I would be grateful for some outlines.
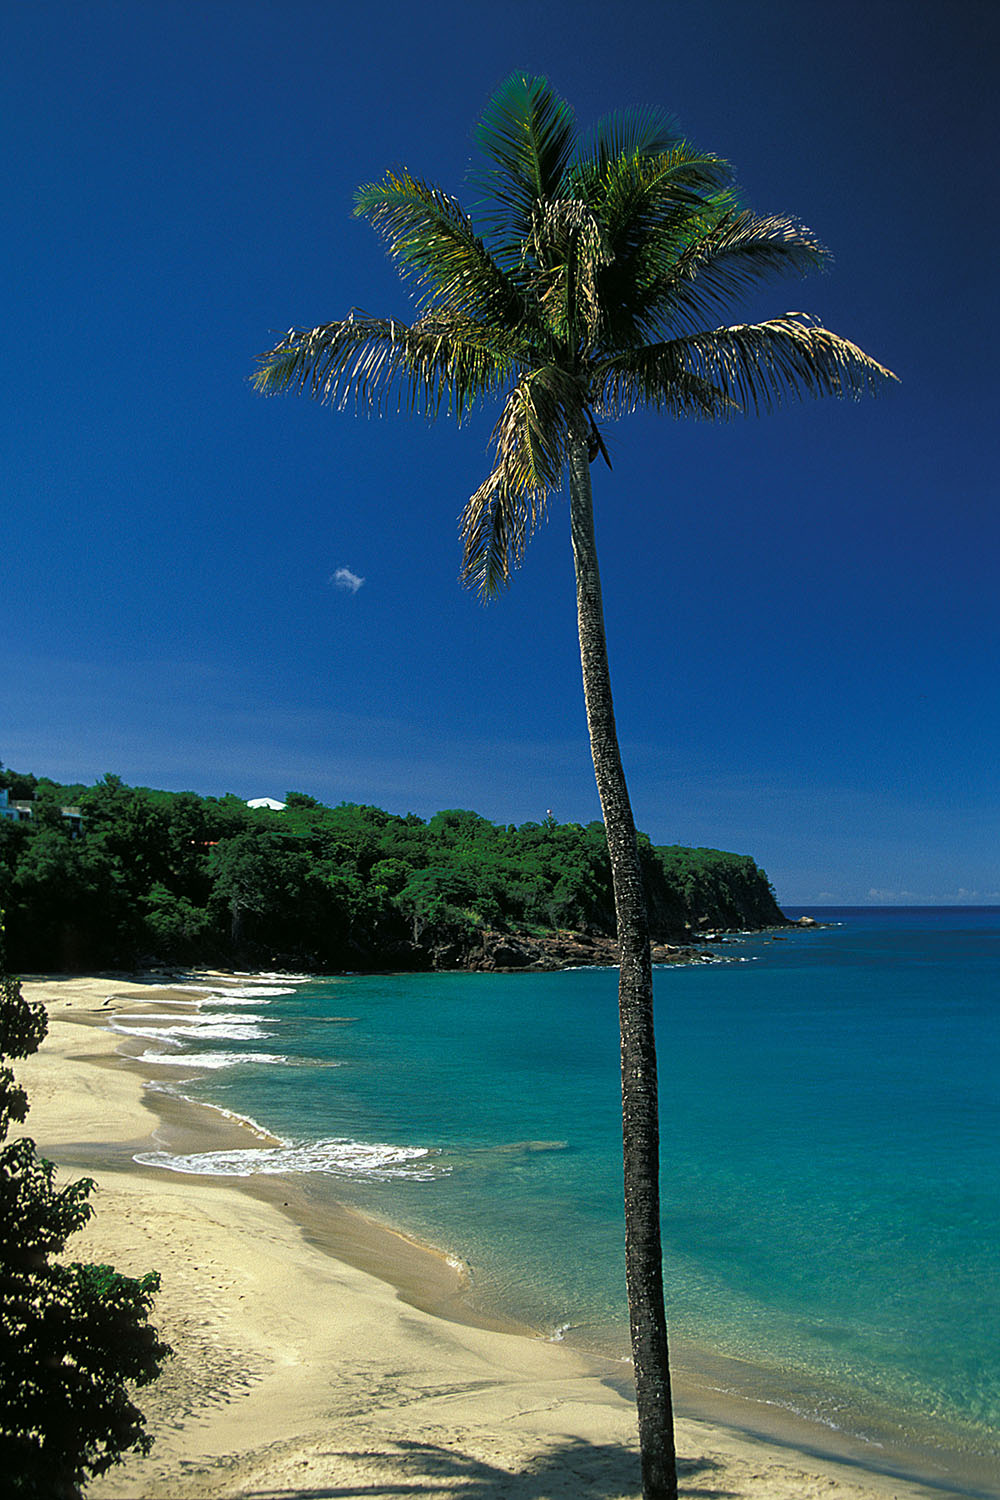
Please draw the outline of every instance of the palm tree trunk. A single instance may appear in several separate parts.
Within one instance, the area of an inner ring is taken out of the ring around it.
[[[634,822],[616,734],[594,528],[587,435],[582,431],[572,439],[569,466],[570,517],[577,590],[578,625],[586,709],[595,774],[604,818],[612,873],[620,955],[619,1009],[621,1038],[626,1279],[636,1391],[644,1500],[676,1500],[677,1484],[660,1242],[658,1104],[648,917]]]

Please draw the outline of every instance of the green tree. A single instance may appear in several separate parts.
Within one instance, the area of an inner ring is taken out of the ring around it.
[[[136,924],[129,890],[119,861],[109,854],[100,841],[74,840],[64,820],[57,816],[54,821],[27,824],[28,833],[3,898],[10,917],[11,954],[19,966],[42,970],[58,968],[84,970],[89,966],[120,962],[130,953]]]
[[[321,806],[317,799],[308,794],[290,790],[286,795],[285,802],[286,808],[316,809]]]
[[[210,923],[208,912],[195,906],[187,897],[174,893],[161,883],[155,883],[143,901],[143,935],[150,950],[155,957],[177,962],[190,962],[198,957],[204,946]]]
[[[718,418],[765,410],[802,395],[860,396],[892,376],[855,345],[795,313],[760,323],[714,326],[721,309],[761,278],[819,268],[827,254],[813,233],[785,217],[760,217],[738,203],[727,163],[684,142],[657,111],[614,115],[581,142],[571,111],[544,80],[515,74],[487,104],[477,136],[486,163],[475,184],[487,202],[479,227],[447,191],[399,169],[357,192],[356,212],[369,218],[418,294],[417,316],[411,323],[353,312],[340,321],[290,333],[261,358],[254,383],[265,394],[299,389],[322,402],[383,411],[396,404],[433,417],[443,408],[460,421],[479,402],[499,397],[494,469],[470,500],[463,517],[464,579],[490,598],[506,585],[551,494],[567,482],[587,720],[612,869],[619,944],[626,1211],[626,1265],[645,1493],[649,1500],[676,1494],[658,1210],[658,1133],[648,921],[636,835],[616,736],[593,519],[590,463],[605,450],[600,424],[644,405],[672,416]]]
[[[33,1141],[21,1136],[0,1148],[0,1465],[8,1495],[43,1500],[74,1500],[87,1479],[104,1472],[132,1449],[148,1453],[151,1443],[141,1412],[132,1401],[125,1384],[144,1385],[155,1379],[170,1351],[147,1321],[160,1278],[154,1273],[130,1279],[106,1265],[61,1262],[53,1259],[93,1212],[88,1200],[95,1184],[87,1178],[58,1189],[53,1164],[39,1157]],[[15,1083],[10,1061],[36,1052],[48,1028],[44,1009],[24,1001],[19,982],[5,974],[0,927],[0,1142],[5,1141],[11,1124],[24,1122],[28,1111],[26,1094]]]
[[[39,780],[31,773],[18,773],[0,764],[0,790],[8,789],[11,800],[30,800],[34,795]]]
[[[116,868],[131,896],[137,897],[147,892],[154,882],[168,876],[169,820],[167,801],[146,788],[128,786],[116,775],[109,773],[99,783],[83,792],[80,802],[85,821],[86,839],[92,849],[99,849]]]
[[[249,830],[224,840],[210,851],[209,866],[213,879],[212,905],[229,907],[231,946],[236,953],[262,945],[265,951],[301,952],[301,944],[315,936],[317,904],[322,904],[322,881],[307,851],[297,843],[265,828]]]

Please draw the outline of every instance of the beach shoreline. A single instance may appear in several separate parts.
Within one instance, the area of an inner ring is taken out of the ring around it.
[[[475,1489],[522,1497],[563,1496],[585,1485],[603,1496],[639,1495],[634,1412],[627,1395],[628,1369],[486,1317],[468,1299],[461,1266],[449,1256],[348,1209],[317,1204],[290,1178],[220,1180],[135,1164],[136,1152],[218,1150],[263,1141],[250,1123],[147,1086],[157,1070],[129,1056],[128,1039],[108,1029],[113,1013],[191,1006],[192,993],[172,989],[168,976],[49,977],[26,979],[23,994],[46,1005],[51,1031],[38,1054],[17,1067],[32,1104],[24,1130],[67,1176],[95,1175],[94,1219],[67,1249],[74,1259],[108,1260],[130,1275],[156,1268],[164,1280],[153,1321],[177,1352],[161,1379],[138,1396],[156,1443],[149,1459],[131,1459],[87,1488],[97,1500],[366,1493],[400,1485],[429,1491]],[[852,1500],[968,1493],[938,1481],[933,1488],[863,1467],[859,1456],[845,1452],[842,1462],[811,1454],[808,1428],[761,1411],[752,1426],[776,1429],[765,1438],[748,1428],[748,1406],[726,1399],[725,1389],[700,1392],[699,1414],[677,1421],[682,1493],[796,1500],[821,1494]],[[692,1404],[681,1373],[680,1407]],[[234,980],[212,973],[205,982]]]

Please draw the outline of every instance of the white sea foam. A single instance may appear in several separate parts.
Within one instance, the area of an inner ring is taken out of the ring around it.
[[[204,997],[205,1002],[228,1001],[240,1002],[249,1000],[271,998],[294,994],[295,988],[287,986],[206,984],[194,983],[183,983],[170,986],[171,989],[196,993]]]
[[[278,1065],[287,1065],[291,1060],[284,1055],[264,1053],[208,1052],[170,1053],[147,1051],[139,1056],[137,1060],[149,1064],[175,1066],[190,1069],[219,1070],[247,1064]]]
[[[199,1175],[244,1177],[290,1173],[321,1173],[332,1176],[382,1181],[401,1179],[430,1180],[449,1171],[432,1160],[437,1153],[427,1148],[394,1146],[386,1144],[358,1142],[347,1138],[306,1142],[287,1142],[271,1147],[175,1155],[161,1151],[139,1153],[133,1158],[137,1163],[176,1172]]]
[[[290,987],[249,986],[232,986],[218,987],[211,992],[207,998],[210,1002],[217,997],[223,1001],[234,1000],[238,1001],[258,999],[267,999],[294,994],[295,990]]]
[[[204,1034],[205,1021],[198,1012],[189,1015],[174,1013],[149,1013],[141,1015],[121,1016],[109,1022],[108,1029],[122,1036],[143,1038],[149,1036],[185,1038]],[[258,1023],[261,1018],[241,1016],[231,1018],[238,1024]]]
[[[315,974],[302,974],[285,972],[257,971],[252,972],[234,971],[234,978],[249,979],[256,982],[269,980],[289,984],[302,984],[316,981],[317,977]],[[323,982],[329,982],[328,976]]]
[[[196,1032],[182,1028],[136,1028],[126,1033],[139,1040],[157,1041],[180,1047],[187,1041],[209,1043],[221,1040],[240,1041],[256,1040],[275,1035],[272,1031],[266,1030],[258,1024],[244,1025],[233,1024],[210,1029],[201,1029]]]
[[[140,1029],[136,1028],[126,1029],[114,1027],[112,1029],[140,1041],[157,1041],[164,1045],[181,1050],[182,1046],[180,1035],[173,1035],[164,1030],[159,1030],[155,1028]]]
[[[251,1040],[270,1036],[275,1033],[266,1029],[260,1017],[223,1013],[209,1015],[199,1014],[189,1019],[179,1019],[167,1026],[150,1026],[143,1024],[147,1018],[143,1017],[140,1024],[112,1023],[112,1029],[119,1033],[144,1039],[167,1041],[176,1044],[186,1041]]]

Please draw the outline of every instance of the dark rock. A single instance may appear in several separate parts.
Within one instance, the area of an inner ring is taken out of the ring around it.
[[[481,971],[505,972],[522,970],[549,971],[572,967],[616,964],[618,960],[617,942],[605,937],[581,933],[560,931],[542,936],[519,933],[515,935],[485,931],[479,935],[480,946],[466,954],[464,967]]]
[[[662,964],[688,962],[695,957],[695,950],[689,946],[680,946],[668,944],[658,944],[654,943],[651,952],[652,962],[656,965]]]

